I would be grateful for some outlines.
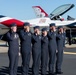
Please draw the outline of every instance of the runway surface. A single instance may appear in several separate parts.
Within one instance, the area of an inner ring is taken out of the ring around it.
[[[62,68],[63,74],[61,75],[76,75],[76,48],[64,48],[64,56]],[[7,52],[3,52],[5,53],[0,53],[0,75],[8,75],[8,69],[9,71],[8,65],[9,63],[8,56]],[[18,75],[22,74],[21,73],[21,65],[22,59],[21,61],[21,56],[19,56],[18,70]],[[32,59],[31,57],[30,65],[29,74],[33,73],[32,72],[32,68],[31,70],[32,64]],[[4,50],[5,49],[3,48],[8,49],[5,47],[1,48],[0,49]],[[40,70],[39,73],[41,72]],[[48,75],[48,72],[47,73]]]

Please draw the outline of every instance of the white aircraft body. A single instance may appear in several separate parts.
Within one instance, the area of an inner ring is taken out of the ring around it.
[[[11,23],[16,23],[18,27],[18,29],[22,28],[23,27],[23,23],[25,22],[29,22],[31,25],[31,27],[33,27],[37,25],[41,27],[47,27],[50,25],[48,24],[55,23],[57,27],[58,26],[74,26],[72,25],[76,26],[76,20],[64,20],[61,16],[69,10],[75,6],[72,4],[66,4],[64,5],[63,5],[54,10],[51,14],[49,18],[49,15],[39,6],[35,6],[33,7],[38,18],[33,19],[29,20],[19,20],[9,17],[1,15],[0,16],[0,35],[2,35],[6,33],[9,29]],[[65,8],[65,12],[64,10]]]

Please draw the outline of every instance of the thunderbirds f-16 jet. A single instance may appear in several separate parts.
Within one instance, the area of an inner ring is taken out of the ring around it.
[[[6,33],[9,29],[11,23],[16,23],[18,27],[19,30],[23,25],[24,22],[29,22],[32,28],[33,27],[37,25],[39,25],[41,27],[48,27],[50,23],[55,23],[57,27],[58,26],[71,27],[76,25],[76,19],[73,18],[69,16],[68,18],[70,19],[66,20],[63,18],[61,16],[74,7],[74,4],[64,4],[66,5],[62,5],[57,8],[49,15],[39,6],[33,6],[34,9],[37,16],[37,18],[29,20],[20,20],[13,18],[1,15],[0,16],[0,35],[2,35]]]

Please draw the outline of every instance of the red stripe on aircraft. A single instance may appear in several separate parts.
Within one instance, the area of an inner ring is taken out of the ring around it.
[[[10,24],[15,23],[16,23],[18,27],[22,27],[24,22],[14,19],[9,19],[11,20],[7,20],[0,23],[3,24],[9,27],[10,27]]]

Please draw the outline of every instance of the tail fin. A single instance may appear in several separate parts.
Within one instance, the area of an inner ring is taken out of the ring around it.
[[[33,8],[37,17],[48,17],[48,14],[39,6],[35,6],[31,7]]]

